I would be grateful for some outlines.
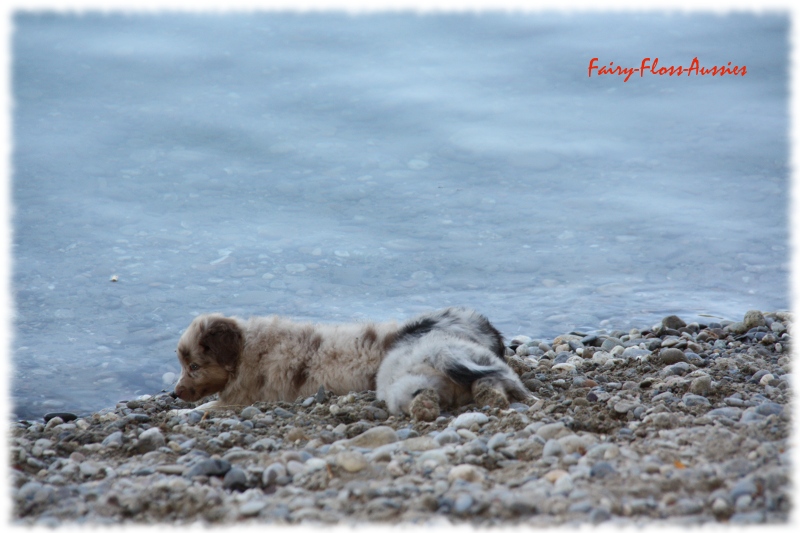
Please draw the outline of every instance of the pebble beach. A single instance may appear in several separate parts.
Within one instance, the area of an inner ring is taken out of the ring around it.
[[[626,331],[569,332],[550,340],[518,336],[508,340],[507,361],[538,399],[503,410],[471,405],[443,414],[433,422],[417,422],[406,416],[391,416],[372,391],[336,396],[324,390],[294,403],[274,402],[203,411],[164,392],[127,400],[93,414],[49,413],[44,420],[12,422],[10,433],[12,523],[17,525],[200,524],[329,524],[376,523],[503,525],[615,525],[786,524],[792,511],[790,446],[792,321],[790,313],[749,311],[739,322],[686,323],[677,316],[665,317],[660,323]]]

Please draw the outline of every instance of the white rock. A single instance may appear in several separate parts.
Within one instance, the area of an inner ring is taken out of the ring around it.
[[[312,457],[307,460],[304,464],[306,472],[312,472],[326,468],[326,461],[322,459]]]
[[[480,483],[485,479],[485,475],[482,470],[475,466],[470,464],[462,464],[452,468],[448,474],[448,481],[452,482],[458,479],[473,483]]]
[[[473,424],[482,425],[488,422],[488,418],[485,414],[478,412],[468,412],[460,415],[453,421],[450,423],[450,427],[458,429],[460,428],[469,429]]]
[[[361,453],[349,451],[344,451],[339,453],[335,457],[335,464],[348,472],[354,473],[362,470],[367,467],[368,463],[367,461]]]

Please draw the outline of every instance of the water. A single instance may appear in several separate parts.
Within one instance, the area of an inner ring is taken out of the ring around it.
[[[243,315],[278,313],[321,322],[401,318],[446,305],[471,305],[489,316],[504,334],[548,338],[571,330],[620,329],[650,325],[675,312],[687,320],[738,319],[749,309],[774,310],[788,308],[788,79],[788,16],[522,15],[443,16],[302,14],[85,16],[17,14],[13,38],[13,295],[15,302],[12,392],[16,417],[31,418],[53,410],[89,411],[167,387],[179,368],[173,351],[180,333],[197,313],[212,311]],[[696,55],[704,66],[747,65],[746,77],[587,77],[590,58],[631,68],[656,55],[662,65],[688,65]]]

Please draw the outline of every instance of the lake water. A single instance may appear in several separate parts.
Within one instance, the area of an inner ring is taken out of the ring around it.
[[[446,305],[471,305],[488,316],[508,338],[521,333],[545,339],[573,330],[641,328],[675,312],[686,320],[740,319],[748,309],[776,310],[788,308],[788,17],[743,15],[525,14],[438,15],[248,14],[66,15],[16,14],[13,37],[13,293],[15,314],[11,361],[14,416],[31,419],[53,410],[84,412],[170,387],[170,373],[180,373],[174,352],[179,335],[197,313],[214,311],[245,316],[276,313],[318,321],[401,319]],[[602,65],[638,67],[645,57],[659,58],[659,66],[689,66],[695,56],[703,67],[747,65],[746,76],[625,76],[587,74],[593,56]]]

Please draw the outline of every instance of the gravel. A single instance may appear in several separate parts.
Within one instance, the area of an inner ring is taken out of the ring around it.
[[[616,525],[787,524],[791,506],[789,469],[791,320],[788,313],[748,312],[741,322],[690,325],[674,315],[653,326],[622,332],[574,332],[549,340],[515,336],[508,352],[512,366],[540,399],[501,410],[470,405],[425,423],[389,414],[372,391],[336,396],[323,390],[294,403],[272,402],[206,412],[163,393],[133,399],[93,414],[49,413],[45,420],[16,422],[11,431],[13,522],[19,525],[192,524],[273,523],[342,524],[367,522],[438,524],[444,521],[485,526],[612,524]]]

